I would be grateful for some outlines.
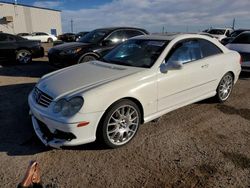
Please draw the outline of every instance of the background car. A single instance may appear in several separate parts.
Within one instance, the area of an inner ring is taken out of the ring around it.
[[[25,38],[29,40],[40,40],[41,42],[45,42],[52,43],[52,42],[57,40],[57,37],[51,34],[50,34],[43,32],[36,32],[32,33],[33,34],[26,36],[22,36]]]
[[[234,30],[230,35],[230,36],[223,39],[221,41],[222,44],[225,45],[229,43],[239,35],[243,32],[248,31],[250,31],[250,29],[236,29],[238,30]]]
[[[238,36],[232,41],[228,44],[225,46],[232,50],[234,50],[240,53],[242,58],[242,63],[241,68],[242,66],[242,71],[250,72],[250,31],[249,31],[241,33],[239,36]]]
[[[77,42],[68,43],[56,46],[50,49],[48,53],[49,61],[53,66],[62,67],[79,63],[82,63],[98,59],[107,53],[117,45],[132,37],[140,35],[145,35],[149,33],[146,30],[138,28],[126,27],[114,27],[110,28],[103,28],[94,30],[83,37]]]
[[[219,40],[220,41],[224,38],[229,37],[230,35],[233,31],[233,29],[231,28],[214,28],[209,30],[206,32],[210,34]]]
[[[65,42],[74,42],[76,39],[76,35],[73,33],[65,33],[61,35],[60,35],[56,38],[59,38],[57,39],[62,41]]]
[[[31,62],[33,57],[34,58],[43,57],[44,55],[44,50],[42,46],[41,45],[40,41],[30,40],[28,40],[18,36],[4,33],[0,33],[0,61],[16,61],[19,63],[23,64]]]
[[[31,34],[27,33],[19,33],[16,35],[22,37],[25,36],[29,36]]]
[[[80,39],[81,38],[90,32],[86,31],[84,32],[80,32],[76,34],[76,41],[79,41]]]
[[[138,36],[124,42],[105,55],[101,61],[93,61],[69,67],[43,76],[29,95],[28,99],[32,117],[32,121],[35,132],[41,141],[46,145],[57,148],[88,143],[97,140],[111,148],[116,148],[125,145],[133,139],[141,124],[151,121],[173,110],[207,98],[213,97],[220,102],[225,102],[229,97],[241,71],[240,62],[240,56],[237,52],[229,50],[216,39],[200,35],[181,34],[168,36]]]

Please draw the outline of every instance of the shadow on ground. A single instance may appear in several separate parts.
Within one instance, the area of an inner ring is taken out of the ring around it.
[[[46,149],[39,141],[36,137],[33,131],[29,115],[29,109],[27,100],[29,92],[31,91],[35,84],[34,82],[30,84],[23,84],[4,86],[0,86],[0,117],[1,121],[0,128],[0,152],[7,152],[8,155],[29,155],[45,151]]]
[[[0,63],[0,76],[20,77],[30,77],[39,78],[44,75],[55,70],[56,69],[49,65],[47,61],[38,60],[36,61],[31,62],[33,63],[27,64],[19,65],[7,62],[5,63]]]

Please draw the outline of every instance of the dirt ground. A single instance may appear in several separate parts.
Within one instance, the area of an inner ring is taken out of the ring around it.
[[[156,123],[147,123],[141,127],[135,139],[125,147],[113,150],[104,149],[95,144],[91,144],[59,150],[47,148],[37,139],[33,131],[28,111],[27,96],[41,76],[54,70],[47,64],[47,58],[39,59],[28,65],[3,65],[0,69],[0,180],[0,187],[9,188],[15,187],[22,177],[30,160],[36,160],[41,164],[42,179],[45,187],[89,187],[116,187],[172,187],[176,188],[193,187],[221,187],[225,188],[236,187],[250,187],[250,74],[242,74],[240,79],[237,83],[229,100],[223,104],[218,104],[209,99],[174,111],[164,116]]]

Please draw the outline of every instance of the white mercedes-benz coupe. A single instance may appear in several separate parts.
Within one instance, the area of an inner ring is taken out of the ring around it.
[[[42,77],[31,92],[28,99],[33,126],[36,134],[45,145],[57,148],[68,146],[79,145],[99,140],[110,148],[115,148],[127,144],[136,134],[140,125],[155,119],[173,110],[207,98],[214,97],[220,102],[226,101],[230,95],[241,71],[240,56],[237,52],[231,51],[218,42],[218,40],[207,36],[195,34],[179,34],[181,35],[158,36],[141,36],[130,39],[115,48],[100,60],[76,65],[50,73]]]

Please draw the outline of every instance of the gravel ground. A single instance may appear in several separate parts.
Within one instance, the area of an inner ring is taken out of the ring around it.
[[[40,163],[43,183],[47,187],[141,187],[172,187],[176,188],[189,187],[250,187],[250,74],[242,74],[240,79],[235,86],[232,94],[228,102],[221,104],[215,103],[211,100],[206,100],[174,111],[160,118],[158,122],[145,124],[140,129],[135,139],[125,147],[113,150],[104,149],[95,144],[91,144],[59,150],[47,148],[41,144],[34,134],[28,112],[27,96],[39,78],[43,75],[54,70],[47,64],[47,58],[39,59],[28,65],[3,65],[0,69],[0,171],[1,187],[15,187],[24,174],[30,160],[36,160]]]

